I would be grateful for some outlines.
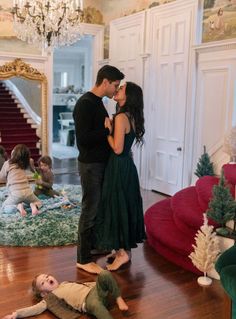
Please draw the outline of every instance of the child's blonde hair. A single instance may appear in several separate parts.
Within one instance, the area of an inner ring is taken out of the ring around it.
[[[40,274],[37,274],[34,278],[32,282],[32,291],[35,298],[35,299],[39,301],[40,300],[42,300],[41,292],[39,288],[37,286],[37,278],[38,278]]]

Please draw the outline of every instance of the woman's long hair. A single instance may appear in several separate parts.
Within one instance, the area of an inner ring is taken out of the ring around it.
[[[134,122],[134,127],[136,142],[137,143],[143,144],[143,136],[145,132],[144,123],[144,117],[143,110],[144,106],[143,99],[143,93],[141,87],[136,84],[132,82],[126,82],[126,102],[124,106],[122,107],[120,111],[129,113],[131,122]]]
[[[10,164],[16,164],[19,168],[23,169],[27,169],[29,167],[30,161],[30,151],[28,147],[26,145],[22,144],[19,144],[15,146],[12,152],[12,153],[11,157],[9,161]]]

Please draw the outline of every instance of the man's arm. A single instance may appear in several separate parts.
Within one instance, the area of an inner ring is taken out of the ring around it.
[[[10,319],[23,318],[32,316],[40,314],[46,310],[47,310],[47,304],[45,300],[43,300],[41,301],[35,305],[29,307],[23,308],[17,310],[11,314],[7,315],[1,319]]]

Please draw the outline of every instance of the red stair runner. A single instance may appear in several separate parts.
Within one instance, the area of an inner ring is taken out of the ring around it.
[[[0,136],[1,140],[0,144],[5,147],[7,153],[10,154],[15,145],[20,144],[24,144],[28,146],[30,150],[32,159],[33,158],[36,162],[40,156],[40,152],[37,144],[40,140],[36,133],[36,129],[31,127],[31,124],[27,123],[27,120],[24,115],[17,106],[17,104],[14,100],[11,95],[5,87],[3,83],[0,80]]]

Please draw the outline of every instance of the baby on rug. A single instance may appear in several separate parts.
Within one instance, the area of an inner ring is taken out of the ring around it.
[[[34,162],[31,158],[31,167],[33,172],[35,173],[34,176],[36,178],[35,181],[36,186],[35,187],[34,193],[36,196],[43,195],[50,197],[60,196],[60,193],[54,190],[53,187],[54,177],[52,169],[52,161],[51,157],[45,155],[45,156],[40,157],[38,161],[38,168],[35,168],[34,163]]]
[[[50,310],[53,314],[59,318],[64,319],[66,318],[75,319],[79,317],[81,312],[93,315],[98,319],[113,319],[106,306],[108,302],[107,298],[109,293],[115,299],[118,307],[121,311],[127,311],[128,307],[121,295],[117,284],[110,272],[103,270],[98,276],[96,282],[86,282],[84,283],[68,282],[59,283],[52,275],[42,274],[36,276],[32,283],[32,289],[34,294],[37,299],[41,300],[40,302],[33,306],[16,310],[11,314],[4,317],[3,319],[11,319],[22,318],[40,314],[46,310]]]

